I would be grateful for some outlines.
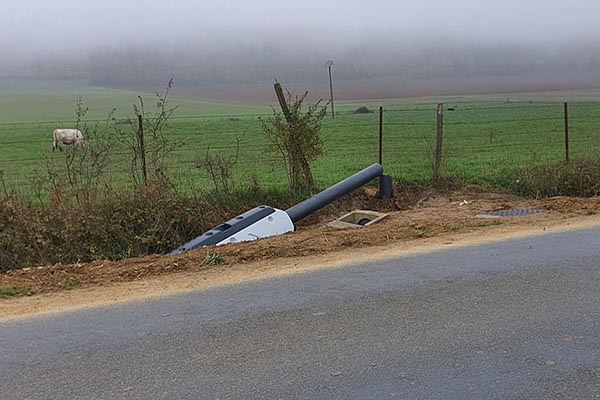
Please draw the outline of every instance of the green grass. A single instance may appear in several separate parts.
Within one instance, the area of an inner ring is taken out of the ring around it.
[[[0,286],[0,298],[9,298],[18,295],[18,292],[13,288],[9,286]]]
[[[124,116],[132,114],[132,106],[138,102],[138,95],[142,96],[146,105],[151,106],[157,101],[155,93],[144,93],[127,90],[89,86],[79,81],[36,81],[11,80],[0,82],[0,123],[10,123],[46,121],[60,122],[73,120],[75,116],[75,109],[78,97],[81,96],[89,110],[87,117],[93,119],[104,119],[112,109],[116,109],[116,116]],[[173,103],[179,107],[177,116],[231,114],[254,114],[266,112],[270,109],[268,105],[250,104],[185,97],[172,97]],[[164,88],[156,87],[157,91],[162,93]]]
[[[81,282],[78,278],[71,277],[59,283],[58,282],[57,286],[62,289],[67,290],[71,290],[79,286],[80,286]]]
[[[208,252],[205,256],[203,260],[203,264],[208,266],[217,265],[223,264],[225,262],[225,258],[215,252]]]
[[[383,159],[385,170],[396,178],[413,181],[425,181],[431,178],[432,150],[435,146],[435,102],[442,101],[453,110],[444,113],[444,170],[460,177],[463,182],[485,185],[506,184],[512,170],[523,165],[558,161],[564,157],[564,136],[562,99],[583,100],[570,105],[571,157],[600,151],[600,102],[600,91],[583,91],[533,95],[468,96],[439,99],[385,101]],[[17,84],[6,84],[0,91],[0,170],[8,187],[28,193],[33,190],[32,176],[45,174],[47,163],[64,163],[65,153],[51,152],[51,132],[55,127],[72,127],[77,96],[81,94],[90,110],[86,117],[88,127],[103,126],[103,120],[112,108],[117,108],[117,118],[131,117],[137,93],[113,89],[86,87],[77,82]],[[262,135],[257,114],[269,115],[270,105],[251,105],[177,97],[173,97],[170,104],[180,106],[167,127],[171,139],[180,144],[169,159],[171,171],[175,172],[180,182],[198,187],[209,187],[211,181],[205,173],[194,168],[195,162],[209,150],[232,155],[235,151],[236,137],[240,139],[241,146],[234,178],[238,185],[244,185],[254,177],[265,187],[285,187],[285,173],[276,156],[266,151],[268,143]],[[328,116],[324,122],[325,155],[314,164],[315,180],[324,187],[348,176],[378,160],[378,114],[355,114],[350,112],[363,104],[376,111],[379,103],[366,101],[335,104],[338,113],[334,121]],[[125,184],[129,179],[129,159],[126,149],[117,147],[111,156],[111,177]],[[153,95],[144,95],[147,106],[154,103]]]

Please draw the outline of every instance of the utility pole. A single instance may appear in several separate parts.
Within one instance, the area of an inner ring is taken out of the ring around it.
[[[328,60],[326,63],[327,68],[328,66],[329,75],[330,95],[332,118],[333,119],[335,118],[334,107],[333,87],[332,84],[332,76],[331,69],[333,64],[333,60]]]

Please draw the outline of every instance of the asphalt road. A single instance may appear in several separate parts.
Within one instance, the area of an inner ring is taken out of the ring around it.
[[[158,300],[0,324],[0,399],[100,399],[104,398],[159,399],[585,399],[600,399],[600,228],[472,247],[451,249],[386,261],[307,273],[295,276],[190,293]]]

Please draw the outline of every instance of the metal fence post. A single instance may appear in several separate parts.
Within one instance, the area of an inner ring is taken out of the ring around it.
[[[383,165],[382,161],[382,157],[383,143],[382,145],[383,137],[383,108],[381,105],[379,108],[379,164]]]
[[[433,180],[435,181],[439,180],[442,160],[442,149],[443,127],[443,103],[439,103],[437,106],[437,118],[436,141],[436,146],[435,150],[434,161]]]
[[[564,117],[565,137],[565,158],[567,162],[568,162],[570,158],[569,155],[569,135],[568,114],[568,104],[566,101],[564,104]]]

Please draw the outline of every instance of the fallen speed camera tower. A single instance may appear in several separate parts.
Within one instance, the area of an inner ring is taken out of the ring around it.
[[[246,212],[216,227],[178,248],[170,253],[173,255],[192,250],[203,246],[218,245],[248,241],[295,231],[294,223],[309,215],[357,188],[367,183],[376,177],[380,177],[380,193],[391,193],[391,178],[382,175],[384,170],[380,164],[374,164],[352,176],[328,188],[314,196],[284,211],[273,207],[262,205]]]

